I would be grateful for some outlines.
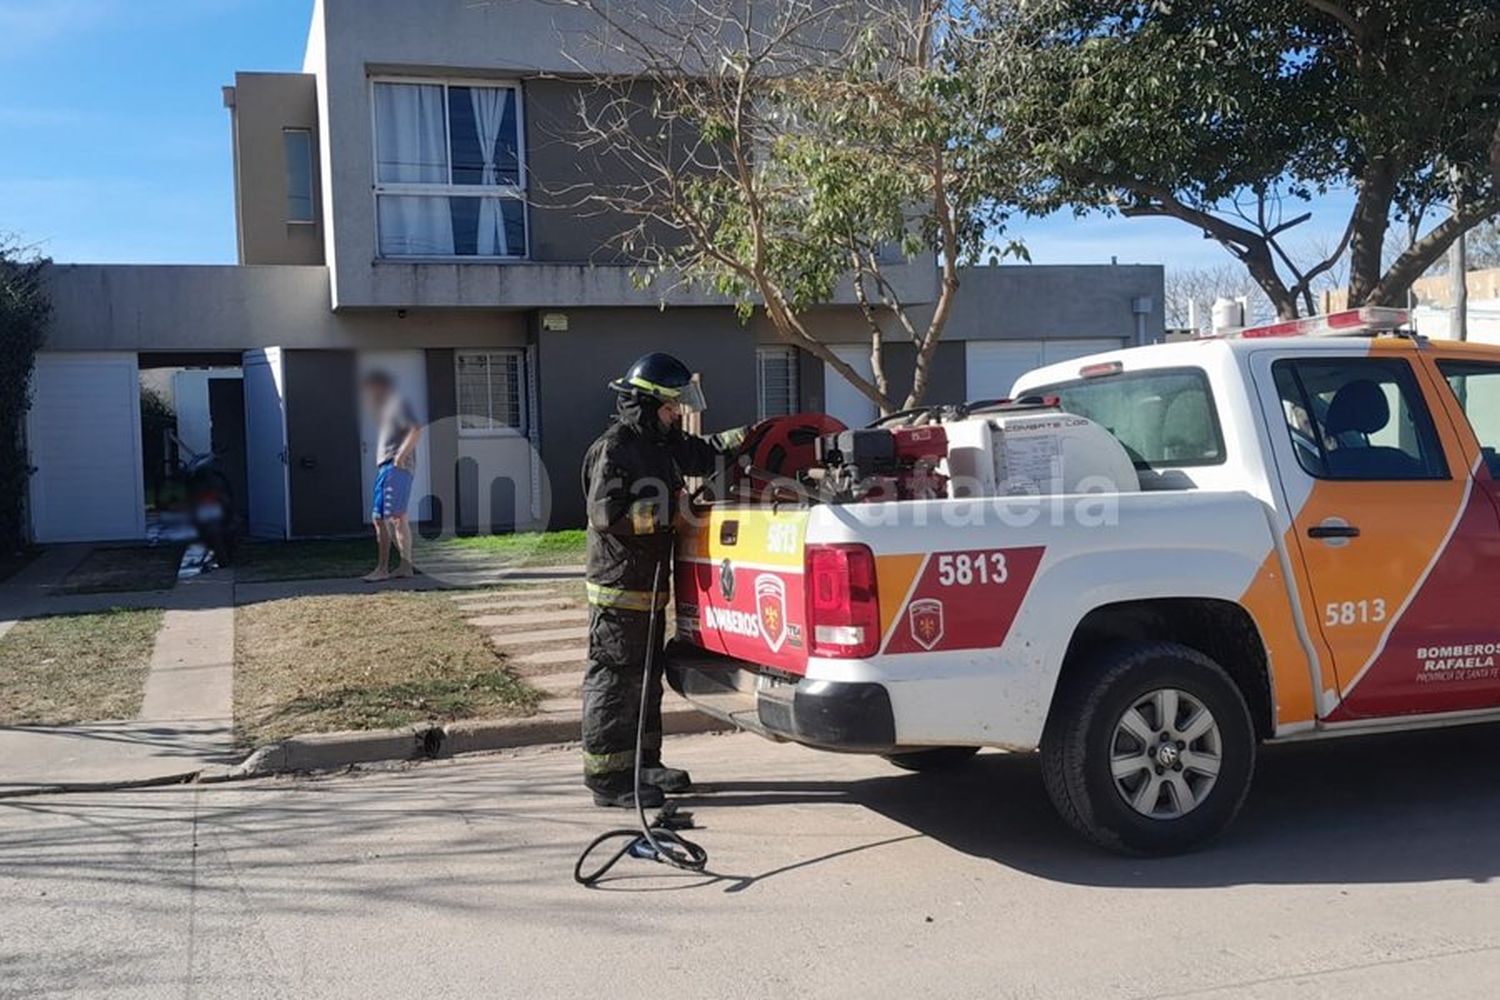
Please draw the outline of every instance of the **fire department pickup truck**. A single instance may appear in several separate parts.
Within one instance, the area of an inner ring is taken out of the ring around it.
[[[1246,798],[1260,742],[1500,719],[1500,622],[1494,588],[1500,542],[1500,347],[1429,341],[1406,332],[1402,311],[1365,309],[1188,342],[1133,348],[1040,369],[1021,377],[1010,401],[930,408],[843,433],[828,418],[784,418],[741,465],[737,498],[703,504],[681,530],[675,574],[677,637],[667,671],[672,686],[703,710],[772,739],[883,756],[916,772],[961,764],[980,746],[1039,752],[1047,792],[1066,821],[1100,846],[1138,854],[1184,851],[1225,828]]]

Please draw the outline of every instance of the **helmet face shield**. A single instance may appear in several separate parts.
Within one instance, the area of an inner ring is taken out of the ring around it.
[[[687,411],[701,413],[707,409],[706,399],[702,391],[700,382],[696,376],[694,380],[680,389],[680,395],[677,401],[682,408]]]
[[[621,382],[611,384],[619,391],[635,391],[664,403],[674,404],[686,411],[703,412],[708,407],[697,376],[693,375],[693,380],[679,386],[670,386],[656,383],[639,376],[631,377]]]

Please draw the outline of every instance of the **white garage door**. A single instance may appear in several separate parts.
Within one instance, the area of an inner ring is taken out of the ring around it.
[[[1121,348],[1123,340],[1110,339],[1070,339],[1002,341],[969,341],[966,345],[967,399],[971,401],[1008,398],[1016,381],[1022,374],[1043,366]]]
[[[137,357],[132,353],[88,354],[39,353],[33,379],[32,406],[27,418],[27,439],[31,465],[36,469],[30,480],[30,509],[34,541],[43,543],[143,538],[145,522]]]

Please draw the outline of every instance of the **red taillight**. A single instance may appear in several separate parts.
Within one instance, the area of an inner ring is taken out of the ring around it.
[[[806,552],[807,614],[810,656],[856,658],[870,656],[877,652],[880,640],[880,620],[874,557],[868,547],[860,544],[809,545]]]

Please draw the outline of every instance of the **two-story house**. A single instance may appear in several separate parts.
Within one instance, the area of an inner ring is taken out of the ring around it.
[[[579,524],[578,464],[613,410],[605,382],[646,350],[672,351],[702,373],[712,403],[706,426],[733,426],[781,412],[825,409],[853,422],[872,415],[866,401],[814,357],[782,344],[763,320],[741,323],[728,303],[705,292],[640,289],[610,242],[625,222],[584,210],[553,193],[594,182],[566,136],[583,86],[576,60],[591,29],[582,13],[538,0],[480,3],[469,0],[318,0],[301,73],[242,73],[223,91],[232,126],[239,261],[225,266],[57,265],[52,286],[56,317],[36,374],[27,438],[34,467],[31,512],[34,538],[41,542],[142,537],[147,523],[138,399],[143,374],[174,389],[179,427],[196,426],[237,468],[251,531],[272,538],[353,533],[367,521],[373,431],[355,399],[361,373],[375,367],[392,372],[429,428],[420,458],[419,509],[432,530],[507,530]],[[1002,396],[1026,368],[1162,334],[1162,272],[1158,266],[1103,266],[971,268],[936,361],[930,399]],[[818,311],[817,333],[851,363],[869,368],[865,327],[853,302],[836,302]],[[932,261],[910,261],[898,269],[907,302],[931,301],[937,281]],[[911,346],[894,339],[885,352],[892,372],[911,368]]]

